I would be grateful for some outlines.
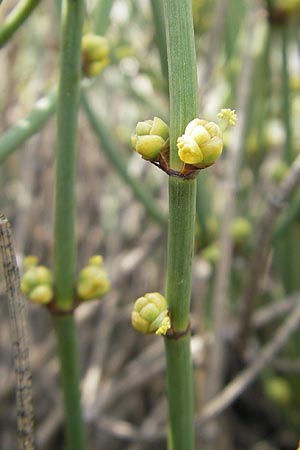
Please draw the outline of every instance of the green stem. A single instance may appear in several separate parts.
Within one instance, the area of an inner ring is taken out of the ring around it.
[[[188,0],[164,0],[165,8],[165,17],[169,75],[170,101],[170,157],[171,167],[176,170],[182,169],[182,163],[177,152],[177,140],[178,136],[182,135],[188,122],[197,116],[197,81],[196,60],[193,27],[191,2]]]
[[[94,32],[100,35],[105,35],[108,27],[109,22],[109,18],[113,3],[113,0],[98,0],[98,3],[96,9],[95,7],[94,16],[94,22],[93,29],[94,27]]]
[[[81,73],[81,38],[84,10],[84,0],[64,0],[62,6],[61,29],[61,45],[60,76],[57,109],[57,140],[56,163],[55,204],[55,233],[54,256],[54,271],[56,287],[56,308],[68,310],[73,307],[73,296],[74,276],[76,260],[75,230],[76,214],[76,174],[77,152],[77,122]]]
[[[65,420],[67,443],[68,450],[83,450],[86,448],[85,437],[80,405],[80,393],[79,389],[80,381],[80,376],[75,321],[72,313],[64,315],[57,315],[53,314],[52,317],[57,339],[58,353],[61,366],[61,380],[64,397],[64,404]]]
[[[72,310],[74,306],[74,277],[76,258],[75,226],[76,220],[76,195],[77,121],[79,102],[81,71],[81,39],[84,11],[84,0],[63,0],[61,16],[60,56],[60,71],[57,106],[57,139],[56,162],[55,199],[55,216],[54,273],[56,293],[55,300],[55,310],[64,314],[53,314],[53,319],[58,345],[64,400],[67,444],[68,450],[85,450],[84,426],[81,415],[79,387],[80,383],[78,364],[78,351],[75,333],[75,324]]]
[[[288,43],[288,31],[287,27],[283,27],[282,30],[282,77],[283,105],[283,115],[285,123],[286,138],[285,153],[285,160],[287,164],[291,164],[293,160],[292,143],[292,131],[291,124],[290,103],[289,80],[288,53],[287,55]]]
[[[40,0],[21,0],[6,18],[0,29],[0,47],[2,47],[18,29],[30,15],[34,9],[40,2]]]
[[[169,405],[169,416],[170,430],[168,446],[169,450],[189,450],[194,448],[193,404],[193,397],[192,382],[187,382],[187,380],[192,380],[192,368],[190,358],[190,336],[189,334],[179,340],[165,339],[165,345],[167,364],[167,385],[176,393],[168,397]]]
[[[192,388],[192,376],[189,333],[184,333],[189,325],[189,318],[191,287],[191,278],[194,242],[195,209],[196,197],[196,181],[170,177],[169,184],[169,216],[168,259],[166,293],[168,303],[171,313],[173,332],[184,332],[174,340],[166,338],[165,343],[167,366],[168,396],[169,406],[169,450],[194,450],[194,435],[193,420],[194,410]],[[173,169],[180,170],[182,165],[177,152],[177,139],[183,132],[188,122],[198,116],[197,106],[198,102],[195,48],[192,17],[192,6],[190,0],[164,0],[165,10],[170,96],[170,162]]]
[[[131,177],[126,168],[126,164],[124,160],[121,156],[118,148],[118,144],[114,141],[112,134],[106,127],[100,117],[95,114],[85,94],[82,91],[81,101],[90,124],[96,135],[101,143],[101,148],[107,158],[122,179],[130,188],[135,196],[144,206],[147,212],[156,222],[162,226],[166,225],[166,217],[156,205],[154,201],[145,189],[142,184],[135,179]]]
[[[282,104],[286,139],[285,144],[284,159],[287,164],[290,165],[293,159],[292,133],[291,120],[291,107],[290,102],[289,79],[288,52],[288,28],[284,25],[281,30],[282,54]],[[295,226],[292,224],[287,234],[278,242],[277,249],[281,271],[285,288],[287,294],[291,293],[295,287],[295,280],[299,279],[297,278],[297,269],[295,278],[295,269],[298,265],[291,264],[292,259],[298,259],[297,244],[296,246],[297,239],[294,232]],[[297,256],[295,253],[296,250]]]
[[[56,91],[48,97],[45,97],[37,101],[33,109],[27,117],[20,120],[6,131],[0,136],[0,163],[4,161],[7,157],[25,143],[26,140],[39,131],[47,122],[56,109]]]
[[[194,243],[195,210],[196,200],[196,180],[191,180],[187,181],[170,176],[169,189],[169,223],[168,256],[167,287],[166,291],[168,303],[170,307],[172,316],[172,324],[175,330],[181,332],[187,328],[189,321],[191,286],[191,278]]]
[[[162,12],[162,0],[151,0],[151,4],[154,22],[155,28],[155,40],[158,48],[160,59],[162,73],[165,79],[168,80],[168,71],[167,56],[166,35],[165,31],[164,18]]]

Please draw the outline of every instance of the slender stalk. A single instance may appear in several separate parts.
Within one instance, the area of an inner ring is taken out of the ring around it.
[[[289,80],[288,52],[288,31],[287,27],[283,26],[281,31],[282,43],[282,97],[283,115],[285,123],[286,136],[285,155],[285,161],[290,165],[293,159],[292,144],[292,135],[291,120],[290,103]]]
[[[66,431],[68,450],[82,450],[86,448],[85,441],[85,436],[84,429],[82,425],[82,419],[80,406],[80,394],[79,390],[80,378],[76,332],[74,317],[70,314],[64,315],[57,315],[53,314],[52,317],[57,339],[58,354],[61,366],[61,380],[64,397],[64,407]]]
[[[55,233],[54,256],[54,270],[56,286],[56,306],[60,309],[71,310],[73,303],[73,286],[76,256],[75,241],[76,200],[75,195],[76,188],[77,136],[77,121],[81,72],[81,60],[80,55],[82,22],[83,24],[84,0],[64,0],[62,6],[61,29],[61,47],[60,75],[57,110],[57,139],[56,162],[55,205]]]
[[[33,109],[27,117],[19,120],[16,124],[11,127],[0,136],[0,163],[4,161],[7,157],[21,146],[33,135],[42,129],[56,109],[56,91],[47,97],[44,97],[37,101]]]
[[[77,122],[81,73],[81,39],[84,11],[84,0],[63,0],[62,6],[60,47],[61,51],[60,66],[60,73],[57,108],[57,139],[56,162],[55,199],[55,229],[54,258],[54,272],[56,292],[53,319],[57,340],[61,369],[61,375],[64,399],[67,444],[68,450],[82,450],[86,449],[84,433],[84,427],[81,415],[79,385],[78,354],[73,313],[74,300],[73,292],[76,257],[75,225],[76,215],[76,198]]]
[[[155,28],[155,40],[158,48],[160,59],[162,73],[165,79],[168,80],[168,72],[167,55],[166,36],[165,31],[164,18],[162,12],[162,0],[151,0],[151,4],[154,22]]]
[[[298,264],[297,237],[297,225],[293,224],[292,223],[287,234],[281,238],[276,247],[276,259],[281,272],[283,282],[287,294],[291,293],[298,285],[297,281],[299,279],[297,271]],[[291,117],[290,92],[289,87],[289,76],[288,53],[288,30],[287,26],[283,26],[281,30],[282,60],[282,105],[286,139],[284,153],[284,159],[288,166],[291,164],[293,156],[292,134]]]
[[[113,2],[113,0],[98,0],[98,3],[96,9],[95,7],[94,16],[94,32],[100,35],[105,35],[106,32],[108,27],[109,21],[110,12],[112,8]]]
[[[39,4],[40,0],[21,0],[6,18],[0,29],[0,47],[2,47],[19,28],[30,15],[36,6]]]
[[[165,345],[167,365],[167,376],[169,411],[169,437],[168,448],[174,450],[194,450],[194,433],[193,420],[194,410],[192,388],[192,374],[190,352],[190,337],[188,332],[191,288],[191,276],[194,241],[194,235],[196,192],[196,181],[170,177],[169,182],[169,216],[168,259],[166,293],[168,304],[170,308],[174,333],[183,332],[174,339],[165,338]],[[170,164],[173,169],[180,170],[182,164],[177,153],[177,138],[182,134],[187,123],[198,115],[197,107],[198,101],[195,49],[192,16],[191,0],[164,0],[168,58],[170,101]]]
[[[187,450],[194,449],[194,420],[193,399],[192,376],[192,371],[190,359],[190,334],[178,340],[165,339],[165,343],[167,367],[167,382],[169,390],[168,392],[169,412],[169,422],[170,426],[168,438],[168,450]]]
[[[118,144],[114,142],[112,135],[101,120],[100,117],[95,114],[85,94],[82,93],[81,98],[82,104],[91,126],[102,145],[101,148],[108,159],[123,180],[130,188],[135,196],[143,205],[148,214],[159,224],[162,226],[166,224],[166,218],[160,209],[156,206],[155,202],[141,184],[128,173],[125,162],[118,151]]]

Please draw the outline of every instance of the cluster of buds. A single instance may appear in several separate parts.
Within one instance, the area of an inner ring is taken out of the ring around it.
[[[200,169],[208,167],[216,162],[219,158],[222,152],[223,146],[223,132],[228,125],[234,126],[236,122],[236,112],[229,109],[222,109],[218,116],[221,121],[219,125],[214,122],[210,122],[206,120],[197,118],[192,120],[187,126],[183,135],[178,138],[177,143],[179,158],[186,164],[192,165]]]
[[[133,327],[138,331],[145,334],[150,334],[165,335],[171,327],[171,322],[166,299],[159,292],[154,292],[152,293],[148,293],[136,300],[131,317]]]
[[[165,122],[161,119],[155,116],[153,120],[147,120],[142,122],[138,122],[135,133],[131,137],[131,141],[132,145],[136,151],[138,153],[145,159],[150,161],[154,161],[158,159],[159,154],[163,152],[168,149],[169,141],[169,128]]]
[[[135,133],[131,137],[132,146],[143,158],[150,161],[169,174],[183,177],[188,176],[215,163],[221,155],[223,147],[223,132],[229,125],[234,126],[236,122],[236,116],[235,111],[228,109],[222,109],[218,116],[220,120],[219,124],[202,119],[193,119],[187,126],[183,135],[179,137],[177,141],[178,153],[179,158],[184,164],[183,172],[176,172],[169,167],[169,129],[165,122],[155,116],[153,120],[147,120],[142,122],[138,122]]]
[[[95,255],[90,258],[88,265],[81,270],[79,274],[77,285],[77,293],[80,299],[84,301],[89,300],[100,298],[104,296],[108,292],[110,288],[110,284],[107,273],[103,265],[103,259],[101,255]]]
[[[81,45],[82,53],[82,67],[83,75],[87,77],[92,77],[96,76],[110,63],[109,54],[109,45],[107,40],[105,37],[96,35],[92,33],[88,33],[83,36]]]
[[[25,272],[21,280],[21,289],[24,294],[33,302],[40,304],[46,304],[50,303],[53,299],[54,295],[53,290],[53,278],[50,270],[46,267],[38,264],[38,258],[34,256],[29,256],[25,258],[24,263]]]

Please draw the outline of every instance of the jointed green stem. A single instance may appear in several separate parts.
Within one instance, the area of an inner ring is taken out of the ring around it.
[[[102,145],[102,149],[106,156],[125,183],[129,186],[136,197],[144,206],[150,216],[161,225],[166,225],[166,218],[156,205],[154,199],[152,199],[142,185],[128,173],[125,162],[121,156],[117,148],[117,143],[115,143],[113,137],[99,117],[95,113],[89,103],[84,93],[82,93],[82,103],[91,126],[96,134]]]
[[[30,15],[34,8],[39,4],[40,0],[21,0],[11,12],[5,20],[0,29],[0,48],[4,45]]]
[[[188,381],[192,379],[192,368],[190,358],[190,334],[178,340],[165,340],[165,344],[167,364],[167,383],[169,387],[169,412],[170,434],[170,441],[168,445],[168,450],[189,450],[194,448],[194,429],[193,406],[193,395],[192,382]],[[170,393],[170,388],[172,389],[173,393]]]
[[[191,2],[190,0],[164,0],[168,58],[170,102],[170,127],[171,167],[176,170],[180,170],[182,163],[178,156],[176,143],[178,138],[183,132],[188,122],[197,116],[197,82],[196,61]]]
[[[85,441],[84,429],[82,425],[82,421],[80,405],[80,395],[79,390],[80,378],[78,356],[78,351],[75,328],[75,322],[72,314],[66,315],[52,315],[53,322],[57,338],[58,354],[60,360],[61,370],[61,380],[64,397],[64,406],[67,442],[68,450],[83,450],[86,448]]]
[[[81,38],[84,10],[84,0],[63,0],[62,9],[60,50],[61,48],[60,73],[57,108],[57,138],[56,161],[55,206],[54,274],[56,291],[55,308],[60,314],[53,316],[59,352],[64,400],[67,442],[68,450],[85,450],[84,426],[81,415],[79,386],[78,351],[76,340],[74,319],[72,310],[74,305],[74,276],[76,260],[75,222],[76,216],[76,196],[77,122],[81,73]],[[60,311],[65,311],[62,316]]]
[[[171,176],[169,184],[169,225],[168,258],[167,283],[166,296],[171,310],[172,318],[172,324],[176,331],[183,331],[187,328],[189,321],[191,286],[191,278],[194,243],[195,210],[196,196],[196,180],[185,181]]]
[[[177,153],[177,138],[182,134],[187,123],[198,116],[197,106],[198,102],[195,51],[192,16],[191,0],[164,0],[168,58],[170,101],[170,157],[171,167],[176,170],[181,170],[182,164]],[[169,188],[169,211],[168,261],[166,294],[171,313],[172,326],[175,332],[184,331],[188,329],[191,288],[191,278],[194,238],[196,187],[196,181],[170,177]],[[194,450],[192,375],[190,356],[190,341],[188,332],[174,341],[166,338],[165,346],[166,350],[168,388],[170,437],[168,446],[170,450]]]
[[[54,256],[54,271],[56,287],[56,306],[61,309],[71,309],[73,304],[73,296],[74,276],[76,260],[75,230],[76,200],[75,196],[76,188],[77,140],[77,121],[81,72],[81,33],[83,21],[84,5],[84,0],[64,0],[62,7],[61,28],[61,46],[60,76],[57,109],[57,138],[56,161],[55,208],[55,233]]]
[[[37,102],[33,109],[27,117],[19,121],[0,136],[0,163],[13,152],[19,148],[28,139],[43,127],[54,112],[56,107],[56,91],[48,97],[45,97],[37,101]]]

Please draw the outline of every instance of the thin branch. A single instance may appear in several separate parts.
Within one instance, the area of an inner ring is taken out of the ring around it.
[[[279,302],[274,303],[273,301],[268,305],[258,309],[252,316],[251,324],[255,329],[259,329],[280,318],[291,310],[300,300],[300,296],[299,292],[298,292],[286,298]]]
[[[32,389],[31,372],[29,362],[29,341],[26,320],[25,302],[20,289],[20,277],[15,254],[13,247],[12,234],[10,224],[4,215],[0,215],[0,253],[6,285],[8,300],[12,345],[13,343],[13,355],[17,386],[16,396],[17,412],[17,423],[18,445],[18,450],[34,450],[33,420]]]
[[[249,275],[242,301],[242,306],[239,330],[239,339],[241,350],[245,347],[246,342],[255,305],[255,302],[259,287],[259,281],[267,262],[269,251],[269,246],[272,234],[271,230],[276,219],[283,210],[290,195],[299,184],[300,180],[300,154],[294,161],[288,174],[282,182],[272,198],[269,200],[267,209],[263,217],[258,230],[258,236],[256,245],[250,262],[249,267],[246,271]]]

